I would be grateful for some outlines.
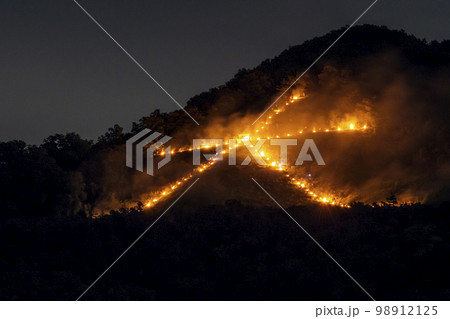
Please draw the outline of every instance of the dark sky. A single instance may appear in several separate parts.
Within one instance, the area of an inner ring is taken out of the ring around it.
[[[129,129],[134,121],[158,108],[164,111],[171,111],[178,107],[70,0],[0,0],[0,68],[1,140],[22,139],[30,143],[39,143],[50,134],[75,131],[85,138],[95,139],[116,123]],[[231,78],[239,68],[252,68],[267,58],[273,57],[288,47],[353,22],[370,4],[372,0],[246,1],[157,1],[122,1],[78,0],[88,11],[183,105],[191,96],[223,83]],[[380,0],[358,23],[369,23],[402,29],[420,38],[441,40],[450,38],[450,2],[443,0]]]

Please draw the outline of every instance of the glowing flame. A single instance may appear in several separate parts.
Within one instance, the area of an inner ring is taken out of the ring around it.
[[[349,118],[343,115],[345,119],[337,123],[333,123],[326,127],[317,128],[310,129],[306,126],[284,133],[288,137],[310,132],[314,133],[319,132],[322,134],[326,133],[356,131],[361,131],[371,129],[371,125],[367,124],[362,125],[361,121],[356,117]],[[299,179],[292,178],[290,182],[300,190],[307,193],[312,200],[323,204],[332,205],[343,207],[350,207],[336,196],[320,190],[313,186],[310,180],[301,178]],[[270,128],[273,122],[271,120],[274,116],[278,115],[287,108],[283,105],[276,105],[259,128],[254,131],[257,133],[264,130],[264,136],[258,136],[259,134],[239,134],[237,140],[237,145],[221,151],[222,154],[227,154],[228,150],[242,146],[242,142],[252,139],[261,140],[266,136],[269,141],[272,137],[267,135]],[[145,206],[150,208],[154,206],[156,202],[161,201],[166,198],[185,182],[192,178],[192,173],[168,186],[167,186],[147,199]],[[274,161],[270,163],[270,157],[263,151],[258,153],[267,160],[269,164],[264,167],[277,171],[286,172],[287,168],[282,166],[280,163]],[[206,164],[200,165],[195,171],[200,174],[211,167],[219,159],[213,158]],[[304,93],[292,95],[285,104],[288,105],[306,97]],[[193,147],[183,147],[171,150],[171,154],[188,151],[193,152]],[[212,145],[202,145],[201,149],[208,149]],[[166,152],[164,150],[159,154],[164,156]],[[311,123],[308,127],[314,127],[315,123]],[[223,144],[227,145],[230,143],[226,142]],[[277,134],[276,138],[281,138]],[[290,178],[288,173],[286,176]]]

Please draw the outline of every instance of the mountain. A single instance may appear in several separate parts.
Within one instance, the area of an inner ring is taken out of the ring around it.
[[[362,189],[366,194],[375,193],[376,197],[356,196],[353,200],[369,201],[384,199],[391,192],[405,195],[414,191],[418,194],[404,200],[441,202],[448,199],[447,179],[450,169],[446,163],[450,150],[448,139],[450,135],[447,124],[449,95],[447,88],[449,82],[450,40],[428,43],[404,32],[371,25],[352,27],[339,42],[320,59],[296,85],[309,98],[280,115],[276,132],[301,125],[331,126],[340,116],[369,115],[378,132],[373,137],[353,143],[352,138],[322,140],[325,148],[334,150],[325,154],[333,164],[326,167],[330,170],[325,177],[329,187],[349,190]],[[149,179],[123,165],[125,140],[146,127],[173,137],[174,144],[190,145],[193,137],[208,137],[221,138],[238,135],[289,85],[343,32],[343,28],[286,49],[277,57],[263,61],[260,65],[250,70],[242,69],[226,84],[195,96],[188,101],[186,108],[201,124],[199,128],[181,110],[162,114],[158,110],[134,123],[131,133],[126,133],[117,124],[95,142],[82,140],[76,133],[50,136],[41,146],[29,146],[19,141],[0,143],[0,155],[2,170],[0,208],[5,212],[25,214],[91,214],[98,204],[106,201],[115,205],[138,199],[141,195],[161,186],[171,179],[169,171],[166,176]],[[176,175],[190,171],[189,156],[179,163]],[[363,152],[368,158],[379,157],[378,163],[391,163],[387,166],[366,162],[366,166],[360,166]],[[339,160],[353,152],[355,163]],[[382,181],[373,180],[374,176],[384,176]],[[358,167],[361,174],[354,174],[354,169]],[[356,178],[345,183],[351,175]]]

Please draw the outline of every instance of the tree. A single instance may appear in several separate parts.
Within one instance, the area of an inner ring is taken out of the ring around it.
[[[52,135],[45,139],[41,147],[45,149],[50,156],[55,159],[57,164],[65,170],[74,170],[78,168],[81,163],[89,157],[92,145],[92,141],[85,140],[75,133],[68,133],[64,135],[60,134]]]

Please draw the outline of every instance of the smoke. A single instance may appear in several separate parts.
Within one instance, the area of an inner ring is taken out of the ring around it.
[[[331,194],[344,202],[361,201],[367,203],[383,201],[394,195],[399,202],[419,202],[438,203],[450,199],[450,131],[447,121],[450,117],[450,94],[447,88],[450,83],[450,70],[444,67],[438,68],[416,66],[408,63],[400,53],[390,52],[360,60],[352,66],[339,66],[330,61],[322,65],[321,69],[306,76],[254,125],[251,125],[258,115],[254,110],[269,106],[256,98],[253,102],[249,94],[238,90],[223,90],[210,108],[210,112],[200,127],[185,126],[173,131],[173,148],[189,146],[193,138],[229,139],[244,134],[262,138],[288,137],[299,138],[299,147],[291,147],[289,154],[290,165],[294,163],[304,138],[313,138],[325,161],[326,166],[311,164],[289,168],[288,173],[292,176],[303,178],[307,175],[311,186],[325,194]],[[103,212],[120,207],[130,207],[138,201],[143,201],[166,185],[193,172],[191,152],[176,154],[169,165],[152,177],[125,167],[123,147],[101,153],[97,166],[87,169],[96,172],[96,183],[101,188],[98,192],[96,210]],[[238,181],[243,169],[221,167],[216,173],[210,171],[200,193],[191,197],[203,203],[237,199],[249,204],[268,204],[260,198],[255,199],[255,191],[245,196],[246,183],[238,182],[234,191],[225,185]],[[305,202],[305,196],[294,195],[284,179],[275,178],[266,169],[256,170],[252,168],[252,176],[277,184],[278,199],[290,204]],[[265,90],[261,85],[256,87],[259,95]],[[277,153],[264,148],[266,153]]]
[[[362,59],[350,67],[339,67],[330,62],[324,65],[320,71],[304,78],[264,116],[254,126],[250,125],[257,117],[254,112],[247,112],[243,109],[224,116],[215,114],[208,119],[208,125],[199,130],[198,136],[209,138],[228,138],[246,134],[261,138],[276,137],[285,138],[289,136],[298,138],[299,146],[290,150],[290,164],[294,162],[304,138],[313,138],[326,162],[326,166],[307,164],[301,167],[290,167],[289,174],[302,178],[308,175],[312,185],[322,193],[334,195],[344,202],[361,201],[367,203],[384,201],[393,195],[400,203],[417,202],[438,203],[450,199],[450,149],[449,145],[450,131],[446,119],[450,118],[450,94],[447,89],[450,79],[450,70],[444,67],[436,68],[412,65],[399,52],[387,52],[374,56]],[[229,109],[236,109],[235,104],[244,104],[236,96],[221,99],[213,106],[216,110],[226,108],[226,103],[234,104]],[[292,103],[293,96],[300,98]],[[276,111],[272,119],[267,118]],[[277,153],[271,149],[271,154]]]
[[[325,67],[319,75],[317,84],[313,90],[309,92],[309,97],[283,113],[280,117],[280,123],[288,123],[288,129],[292,130],[291,123],[296,123],[298,127],[335,127],[350,122],[356,125],[367,125],[368,131],[353,131],[342,133],[318,133],[310,135],[316,141],[327,165],[323,167],[315,165],[296,169],[297,175],[304,175],[307,170],[314,178],[314,184],[319,188],[331,193],[337,193],[348,201],[362,201],[368,203],[384,200],[394,194],[399,202],[424,202],[435,203],[450,199],[449,185],[450,179],[450,150],[449,146],[450,130],[446,121],[450,116],[449,104],[450,94],[446,88],[450,82],[450,69],[434,69],[413,67],[403,62],[397,54],[391,53],[378,56],[366,61],[361,72],[355,74],[349,70],[339,70],[331,66]]]

